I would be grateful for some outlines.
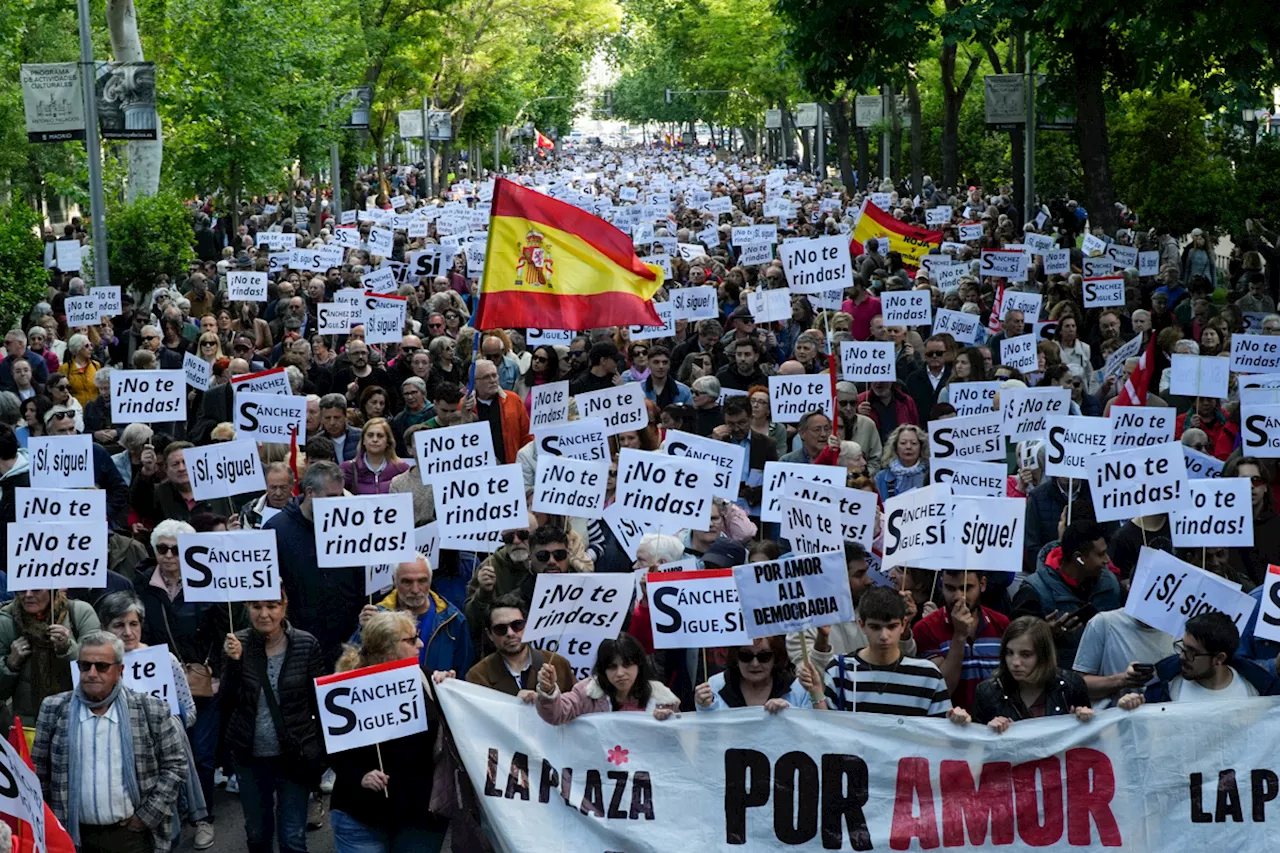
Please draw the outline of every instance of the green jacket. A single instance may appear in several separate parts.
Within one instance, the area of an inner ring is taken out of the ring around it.
[[[45,695],[36,696],[32,669],[34,657],[28,657],[16,672],[9,667],[9,652],[11,644],[20,636],[19,624],[15,615],[21,606],[20,600],[13,600],[0,607],[0,700],[12,699],[13,713],[23,718],[24,725],[34,725]],[[78,658],[79,638],[101,626],[91,604],[70,598],[67,602],[67,613],[60,622],[71,630],[71,642],[66,652],[57,656],[64,670],[57,675],[64,691],[72,689],[70,663]]]
[[[524,597],[526,604],[530,604],[536,581],[536,576],[532,569],[532,564],[518,565],[511,560],[504,545],[489,558],[488,562],[494,567],[496,576],[495,588],[490,592],[481,589],[474,574],[468,584],[464,613],[473,632],[483,636],[487,621],[488,609],[494,599],[511,592],[518,592]]]

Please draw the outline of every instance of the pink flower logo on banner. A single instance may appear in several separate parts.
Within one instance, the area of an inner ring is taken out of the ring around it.
[[[609,750],[607,759],[610,763],[614,763],[619,766],[628,762],[629,751],[623,748],[619,745],[615,745],[615,747]]]

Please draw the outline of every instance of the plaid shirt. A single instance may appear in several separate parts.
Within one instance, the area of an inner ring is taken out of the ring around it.
[[[134,749],[135,771],[141,798],[134,815],[150,828],[154,844],[154,853],[169,853],[172,845],[172,814],[180,787],[186,779],[187,767],[185,737],[168,704],[149,695],[122,688],[118,701],[126,702]],[[48,697],[41,706],[31,756],[47,802],[59,821],[66,823],[69,797],[78,793],[69,791],[69,735],[71,691]]]

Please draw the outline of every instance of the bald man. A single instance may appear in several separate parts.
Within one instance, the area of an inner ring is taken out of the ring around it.
[[[424,671],[451,670],[464,678],[474,659],[474,650],[466,619],[461,610],[431,590],[432,569],[425,556],[419,555],[415,561],[399,563],[392,573],[393,590],[376,605],[366,603],[360,611],[359,620],[361,629],[374,614],[384,611],[405,611],[414,617],[423,646],[419,653],[419,662]],[[359,628],[351,641],[359,644]]]

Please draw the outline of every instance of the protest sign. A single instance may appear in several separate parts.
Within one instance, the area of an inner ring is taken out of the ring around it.
[[[671,302],[653,302],[654,309],[662,323],[656,326],[633,325],[629,327],[631,341],[637,341],[668,338],[675,336],[675,325],[677,317],[675,315],[675,305]]]
[[[68,296],[65,300],[65,305],[68,328],[95,326],[99,324],[102,316],[99,312],[97,298],[91,294],[82,296]]]
[[[602,640],[617,638],[631,605],[634,581],[630,573],[538,573],[527,619],[524,636],[526,643],[570,633],[578,637]]]
[[[958,342],[964,344],[976,344],[985,339],[986,330],[982,323],[979,315],[943,308],[936,311],[932,334],[950,334]]]
[[[1085,464],[1087,457],[1110,452],[1112,443],[1114,422],[1107,418],[1076,416],[1062,416],[1054,419],[1047,432],[1046,460],[1045,473],[1050,476],[1085,479],[1087,475]]]
[[[43,789],[39,778],[28,762],[5,738],[0,744],[0,789],[0,812],[30,824],[30,829],[23,827],[22,838],[31,838],[36,853],[48,853],[48,846],[46,817],[55,817],[44,801]],[[63,842],[58,849],[65,850],[73,849],[73,843],[64,828],[57,826],[58,832]],[[15,832],[14,842],[21,840]]]
[[[1131,339],[1110,355],[1107,359],[1102,370],[1099,375],[1099,381],[1103,381],[1110,376],[1119,379],[1123,374],[1125,362],[1132,357],[1137,357],[1142,350],[1143,336],[1140,334]],[[1119,383],[1123,385],[1122,378]]]
[[[261,466],[259,450],[255,441],[237,437],[235,441],[215,443],[203,446],[186,448],[183,452],[194,500],[201,501],[232,497],[265,489],[265,479]]]
[[[569,421],[569,392],[567,379],[532,387],[530,391],[531,405],[530,432],[536,435],[552,427],[557,427]]]
[[[626,448],[619,451],[616,484],[616,501],[633,518],[671,532],[681,529],[706,530],[709,525],[712,488],[718,469],[714,462],[687,456],[674,456]]]
[[[1195,450],[1183,444],[1183,451],[1189,480],[1204,479],[1210,479],[1220,477],[1224,466],[1224,462],[1213,457]]]
[[[730,442],[717,440],[678,430],[667,430],[661,448],[663,453],[673,456],[684,456],[711,462],[715,467],[714,481],[711,486],[712,494],[734,502],[738,499],[747,449]]]
[[[838,517],[838,508],[836,504],[788,498],[783,501],[782,539],[790,543],[792,551],[798,554],[818,554],[843,548],[842,526]]]
[[[14,504],[15,520],[45,523],[56,522],[77,522],[83,524],[96,523],[106,519],[106,492],[98,489],[73,489],[25,487],[19,486],[14,489]]]
[[[717,317],[718,302],[714,286],[699,286],[675,289],[671,292],[672,300],[677,304],[675,319],[685,319],[691,321],[695,321],[703,319],[713,319]]]
[[[323,335],[347,335],[353,327],[360,324],[363,319],[363,310],[361,306],[335,302],[317,304],[317,333]]]
[[[1280,374],[1242,374],[1237,376],[1237,388],[1242,402],[1255,403],[1280,403]],[[1246,389],[1264,389],[1273,393],[1264,397],[1246,393]]]
[[[980,268],[982,276],[1009,278],[1017,279],[1025,274],[1028,255],[1020,249],[984,249],[981,251]]]
[[[291,395],[292,391],[285,368],[279,367],[232,377],[231,382],[237,398],[245,393],[280,395]]]
[[[1049,235],[1030,232],[1023,233],[1023,242],[1027,247],[1032,256],[1044,256],[1047,252],[1052,251],[1055,244],[1054,238]]]
[[[932,324],[932,315],[931,294],[929,290],[888,291],[881,295],[882,314],[884,326],[888,327],[899,326],[912,327]]]
[[[528,515],[523,480],[519,464],[509,464],[435,474],[429,479],[437,509],[437,518],[452,535],[480,534],[520,527]]]
[[[775,422],[787,424],[796,423],[807,413],[816,410],[822,411],[829,420],[832,416],[832,391],[830,375],[825,373],[788,376],[773,375],[768,377],[769,392],[772,417]]]
[[[1045,253],[1043,266],[1046,275],[1069,275],[1071,271],[1070,261],[1071,253],[1067,248],[1059,250],[1052,250]]]
[[[1138,257],[1137,264],[1140,277],[1153,277],[1159,274],[1159,251],[1151,250],[1153,251],[1142,251],[1138,252]]]
[[[988,572],[1021,572],[1022,566],[1027,508],[1025,498],[991,497],[955,497],[948,527],[956,541],[956,555],[950,566],[962,570]]]
[[[406,492],[387,495],[321,498],[312,499],[318,568],[364,566],[375,563],[396,563],[413,561],[416,557],[414,534],[413,498]],[[438,514],[441,506],[440,492],[436,491],[435,497]]]
[[[70,489],[95,487],[92,435],[69,435],[68,436],[30,437],[28,441],[29,479],[32,487]]]
[[[1230,371],[1240,373],[1267,373],[1280,371],[1280,338],[1260,335],[1235,334],[1231,336],[1231,348]]]
[[[366,314],[365,324],[366,330],[366,342],[372,344],[380,344],[397,343],[402,339],[405,311],[400,308],[378,308]]]
[[[1259,639],[1269,640],[1273,642],[1280,642],[1280,566],[1274,565],[1269,565],[1259,606],[1259,613],[1255,627],[1254,636]]]
[[[996,399],[1000,384],[999,381],[965,382],[953,382],[948,385],[951,406],[955,407],[959,416],[973,415],[996,410]]]
[[[930,464],[937,461],[986,461],[1005,458],[1006,453],[1002,430],[1003,414],[998,411],[962,417],[931,420],[928,427]]]
[[[393,293],[397,288],[396,276],[394,270],[388,266],[360,275],[360,286],[367,292],[382,294]]]
[[[925,560],[954,561],[957,553],[957,544],[953,537],[948,536],[947,523],[951,514],[953,499],[950,484],[934,484],[891,497],[885,501],[885,515],[883,549],[881,563],[883,572],[900,565],[918,565]]]
[[[537,345],[570,345],[576,333],[570,330],[535,329],[526,330],[526,343],[528,348],[532,350]]]
[[[432,479],[437,475],[489,467],[498,464],[492,442],[492,432],[487,422],[470,423],[416,432],[413,436],[418,471],[423,485],[431,485]]]
[[[791,487],[798,481],[811,481],[833,486],[843,484],[845,480],[844,474],[834,466],[826,466],[801,463],[786,463],[770,461],[765,463],[762,502],[761,520],[767,522],[782,522],[782,501],[790,492]]]
[[[96,310],[99,317],[115,317],[121,314],[123,310],[121,288],[117,286],[96,286],[89,292],[96,300]]]
[[[950,485],[954,496],[1000,497],[1005,495],[1008,476],[1005,463],[999,462],[973,462],[951,459],[935,461],[931,459],[929,468],[931,483]]]
[[[746,645],[751,642],[743,626],[744,618],[739,600],[737,585],[732,569],[706,569],[690,571],[653,571],[646,578],[655,649],[701,648]]]
[[[1082,261],[1082,272],[1085,277],[1099,277],[1107,275],[1115,269],[1114,265],[1110,258],[1103,256],[1097,257],[1085,257]]]
[[[1000,343],[1000,364],[1025,373],[1033,372],[1038,369],[1037,346],[1038,341],[1033,333],[1029,333],[1014,337],[1002,339]]]
[[[1006,289],[1004,295],[1002,305],[1003,316],[1007,318],[1009,311],[1017,311],[1023,314],[1026,323],[1031,323],[1040,317],[1043,299],[1042,293],[1034,292],[1029,292]]]
[[[1186,621],[1193,616],[1210,611],[1220,612],[1230,617],[1239,630],[1243,630],[1257,603],[1235,585],[1216,575],[1178,559],[1167,552],[1145,546],[1141,548],[1124,611],[1139,622],[1181,639]]]
[[[227,298],[238,301],[263,302],[267,301],[267,283],[268,274],[264,272],[243,271],[237,270],[227,272]]]
[[[1215,356],[1204,356],[1182,353],[1174,353],[1171,357],[1170,393],[1174,395],[1193,397],[1208,397],[1224,399],[1228,396],[1229,366],[1228,359]]]
[[[1002,433],[1011,441],[1016,442],[1034,439],[1042,440],[1046,438],[1050,425],[1069,415],[1071,402],[1071,389],[1056,387],[1038,388],[1010,388],[1000,392],[1000,410],[1002,414]]]
[[[583,419],[596,418],[602,419],[606,435],[613,435],[621,432],[642,430],[649,424],[642,383],[632,382],[619,386],[575,395],[579,417]]]
[[[889,382],[896,381],[896,361],[895,348],[892,342],[847,342],[841,344],[841,355],[842,375],[844,380],[856,382],[868,382],[872,381]]]
[[[609,465],[603,461],[587,462],[568,457],[545,454],[538,456],[531,509],[535,512],[590,519],[601,518],[604,508]]]
[[[110,375],[111,415],[113,423],[169,423],[183,421],[187,418],[185,376],[183,370],[113,370]]]
[[[786,288],[769,290],[757,289],[747,294],[748,300],[748,309],[757,325],[771,322],[785,322],[791,319],[791,297],[790,290]]]
[[[878,510],[877,495],[861,489],[854,489],[841,485],[831,485],[821,482],[793,478],[784,485],[783,510],[792,501],[801,501],[835,506],[841,539],[858,543],[870,552],[875,536],[875,526]]]
[[[391,257],[395,233],[389,228],[371,227],[368,232],[366,240],[366,246],[371,256]]]
[[[1136,247],[1121,245],[1117,243],[1109,243],[1104,253],[1112,262],[1116,269],[1122,269],[1136,266],[1138,262],[1138,251]]]
[[[854,613],[844,553],[842,549],[815,555],[797,556],[739,566],[733,569],[738,588],[746,632],[752,639],[852,621]]]
[[[967,242],[980,240],[984,234],[985,226],[981,223],[963,223],[957,226],[960,240]]]
[[[1116,306],[1123,306],[1125,302],[1125,280],[1123,275],[1107,275],[1083,279],[1083,304],[1086,309]]]
[[[820,293],[825,289],[835,286],[843,288],[852,284],[852,271],[849,242],[843,235],[833,235],[809,239],[802,238],[783,241],[777,248],[791,291],[798,294]]]
[[[639,542],[646,534],[659,532],[656,528],[633,518],[615,501],[604,510],[603,517],[610,529],[618,540],[620,545],[631,560],[637,560],[636,552]]]
[[[1176,415],[1176,409],[1135,406],[1112,406],[1110,419],[1113,423],[1113,435],[1111,449],[1115,451],[1164,443],[1173,440]]]
[[[315,680],[316,695],[326,752],[330,754],[427,732],[428,728],[423,676],[417,656],[320,677]],[[408,779],[400,784],[411,784]]]
[[[602,418],[578,419],[559,425],[553,430],[548,430],[536,438],[538,445],[538,454],[547,453],[558,456],[566,456],[587,461],[609,460],[611,456],[608,444],[606,427]]]
[[[301,396],[288,396],[270,393],[237,393],[234,401],[232,422],[237,438],[268,443],[290,443],[292,436],[296,434],[300,441],[305,434],[306,412],[306,398]]]
[[[1264,458],[1280,458],[1280,404],[1253,404],[1245,402],[1241,405],[1240,417],[1242,428],[1242,442],[1241,451],[1243,455]]]
[[[1166,443],[1086,457],[1085,464],[1097,521],[1125,520],[1137,516],[1158,514],[1182,509],[1187,490],[1185,463],[1180,444]]]
[[[187,385],[199,391],[207,391],[211,381],[211,363],[189,351],[184,354],[183,371]]]
[[[105,517],[91,521],[40,523],[14,522],[8,523],[7,587],[10,591],[64,589],[101,589],[106,586],[108,526]]]
[[[1254,531],[1250,481],[1243,478],[1196,479],[1188,483],[1189,507],[1183,510],[1171,512],[1169,518],[1174,548],[1234,547],[1251,548],[1254,543]]]
[[[929,273],[933,284],[945,292],[959,286],[961,279],[970,274],[970,268],[968,264],[958,263],[936,265]]]
[[[258,600],[278,600],[280,596],[280,576],[278,566],[276,535],[275,530],[241,530],[243,531],[181,534],[177,537],[184,598],[188,602],[238,602]]]
[[[182,709],[174,678],[174,666],[167,643],[135,649],[125,653],[121,680],[125,687],[138,693],[147,693],[168,704],[173,716],[181,716]],[[72,688],[78,688],[80,678],[79,670],[75,661],[70,661]]]

